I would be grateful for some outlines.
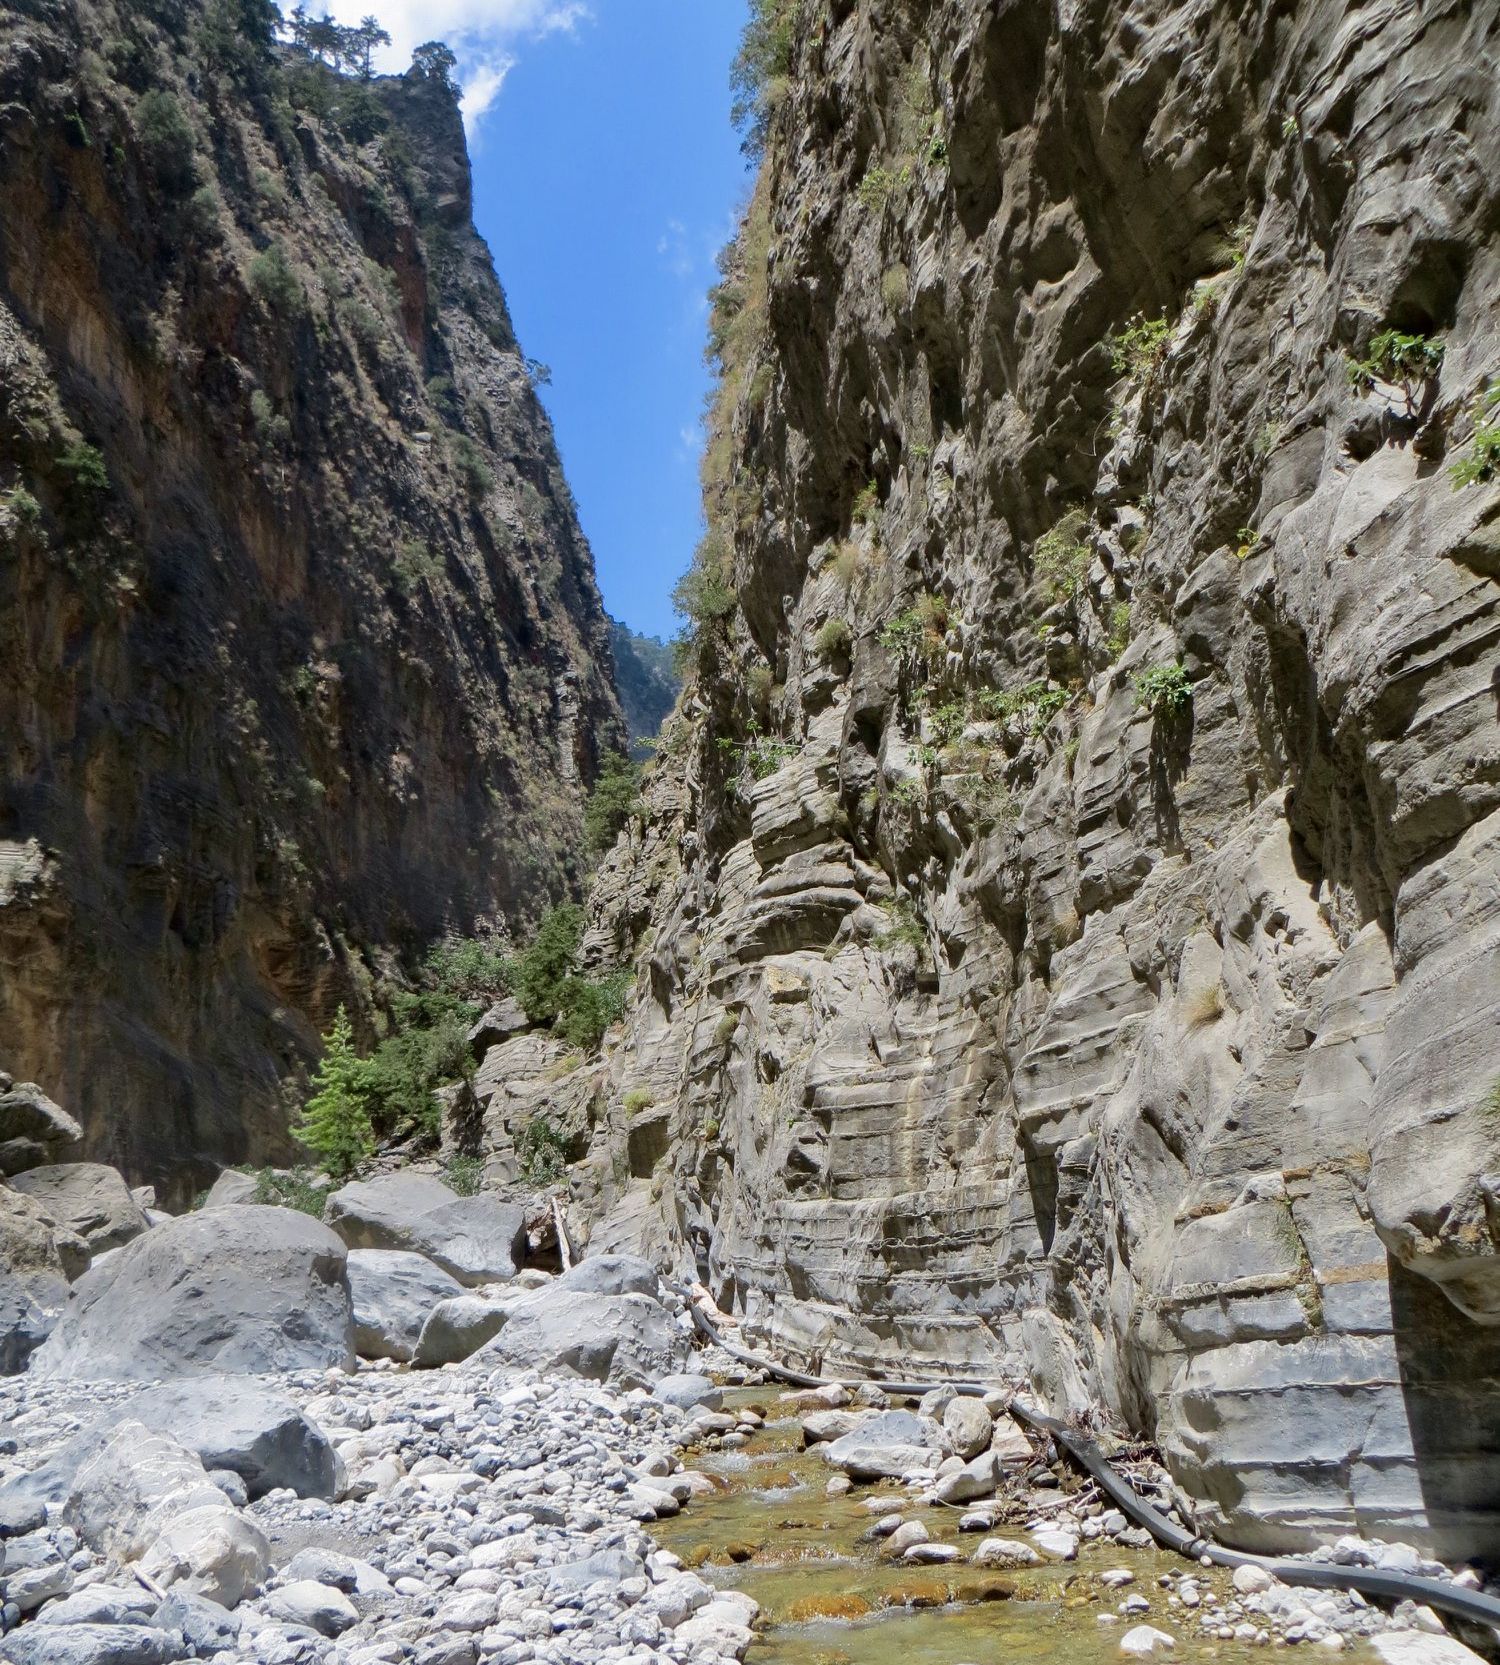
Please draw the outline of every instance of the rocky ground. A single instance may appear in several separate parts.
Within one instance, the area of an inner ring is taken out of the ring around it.
[[[947,1387],[901,1403],[868,1383],[779,1394],[723,1347],[702,1347],[688,1300],[712,1310],[706,1290],[685,1293],[636,1256],[597,1253],[555,1274],[536,1266],[528,1209],[486,1193],[464,1198],[430,1174],[405,1171],[347,1184],[327,1199],[323,1218],[253,1202],[254,1181],[227,1172],[198,1211],[165,1216],[99,1164],[42,1163],[7,1187],[4,1248],[14,1309],[1,1313],[0,1342],[15,1374],[0,1383],[0,1659],[15,1665],[158,1665],[204,1655],[276,1665],[443,1665],[740,1660],[752,1644],[758,1601],[707,1581],[646,1531],[726,1481],[689,1465],[733,1463],[758,1440],[793,1442],[827,1467],[816,1481],[830,1501],[869,1487],[866,1553],[903,1566],[1022,1570],[1087,1560],[1100,1626],[1121,1624],[1120,1652],[1145,1656],[1192,1642],[1374,1644],[1391,1665],[1462,1665],[1471,1657],[1425,1608],[1383,1613],[1357,1598],[1289,1589],[1255,1568],[1144,1576],[1148,1535],[1089,1489],[1058,1490],[1052,1449],[1011,1421],[1009,1392],[964,1396]],[[1344,1539],[1321,1553],[1402,1571],[1449,1576],[1410,1547]],[[1136,1483],[1164,1511],[1182,1506],[1166,1469],[1138,1457]],[[762,1385],[724,1405],[723,1382]]]

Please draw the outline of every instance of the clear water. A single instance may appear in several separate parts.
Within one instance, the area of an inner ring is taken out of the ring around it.
[[[961,1509],[917,1506],[902,1486],[885,1482],[830,1499],[824,1491],[832,1471],[815,1452],[801,1451],[800,1422],[770,1388],[727,1395],[726,1408],[753,1405],[773,1419],[741,1451],[704,1451],[685,1459],[723,1486],[715,1495],[696,1498],[677,1516],[652,1526],[654,1537],[715,1583],[751,1594],[762,1606],[764,1624],[746,1665],[1019,1665],[1123,1665],[1118,1640],[1129,1626],[1148,1622],[1177,1638],[1172,1661],[1265,1659],[1268,1649],[1200,1637],[1196,1615],[1169,1606],[1158,1575],[1187,1571],[1187,1562],[1167,1552],[1082,1544],[1077,1562],[1004,1572],[973,1568],[966,1561],[985,1535],[1026,1540],[1023,1507],[987,1534],[958,1532]],[[882,1546],[861,1536],[880,1515],[865,1506],[873,1495],[888,1499],[890,1510],[923,1522],[933,1540],[956,1543],[967,1558],[948,1566],[910,1566],[882,1557]],[[1151,1611],[1102,1626],[1097,1619],[1134,1593],[1149,1599]],[[1229,1595],[1228,1573],[1199,1568],[1200,1589]],[[1102,1571],[1128,1566],[1135,1582],[1117,1591],[1100,1584]],[[1374,1656],[1361,1647],[1338,1657],[1362,1665]]]

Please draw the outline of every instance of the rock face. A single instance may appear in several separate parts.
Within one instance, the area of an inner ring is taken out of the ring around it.
[[[477,1072],[491,1154],[503,1160],[526,1117],[544,1108],[576,1154],[573,1214],[591,1249],[627,1248],[669,1259],[783,1354],[886,1374],[1026,1375],[1056,1409],[1095,1404],[1158,1439],[1205,1526],[1246,1547],[1294,1546],[1352,1529],[1484,1556],[1500,1551],[1500,1197],[1495,1176],[1500,1040],[1500,483],[1453,472],[1476,461],[1475,406],[1500,360],[1500,135],[1496,11],[1313,0],[1277,12],[1094,0],[1064,7],[921,0],[905,8],[802,8],[757,190],[716,305],[725,376],[710,450],[708,576],[725,591],[699,621],[696,666],[645,783],[646,826],[625,832],[595,888],[591,950],[637,964],[633,999],[601,1067],[547,1085],[553,1057],[529,1035],[491,1047]],[[1387,331],[1420,339],[1396,367]]]
[[[31,1361],[31,1370],[43,1377],[91,1380],[147,1380],[164,1377],[318,1368],[349,1368],[353,1361],[351,1304],[344,1243],[325,1226],[297,1212],[281,1208],[237,1206],[199,1212],[170,1221],[137,1238],[81,1279],[56,1327]]]
[[[44,1082],[82,1123],[85,1151],[182,1205],[223,1163],[290,1157],[277,1081],[308,1056],[341,999],[358,1015],[369,968],[481,916],[528,916],[578,883],[583,788],[622,726],[612,683],[609,629],[551,432],[471,213],[470,178],[455,90],[441,74],[381,78],[358,90],[315,63],[198,29],[195,10],[64,0],[0,18],[0,173],[7,229],[0,255],[0,680],[0,1064]],[[6,1104],[0,1100],[0,1168],[12,1171]]]

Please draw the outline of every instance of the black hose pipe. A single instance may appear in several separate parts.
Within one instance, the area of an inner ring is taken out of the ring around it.
[[[1350,1568],[1256,1555],[1219,1546],[1171,1521],[1139,1495],[1129,1480],[1112,1467],[1092,1439],[1073,1433],[1065,1424],[1011,1399],[1009,1413],[1024,1425],[1045,1434],[1095,1481],[1123,1512],[1149,1531],[1156,1541],[1186,1557],[1224,1567],[1257,1566],[1287,1585],[1355,1592],[1389,1601],[1412,1600],[1500,1632],[1500,1599],[1439,1580],[1366,1568]],[[736,1359],[793,1385],[808,1388],[832,1385],[835,1379],[792,1370],[728,1343],[688,1294],[683,1291],[698,1332]],[[940,1387],[968,1396],[983,1396],[988,1390],[980,1384],[962,1382],[926,1383],[876,1380],[869,1384],[888,1394],[919,1397]]]

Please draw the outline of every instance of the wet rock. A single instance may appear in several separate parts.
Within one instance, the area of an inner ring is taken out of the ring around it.
[[[1013,1568],[1038,1565],[1043,1559],[1032,1547],[1020,1541],[986,1537],[978,1546],[973,1557],[973,1564],[986,1567]]]
[[[1120,1639],[1119,1651],[1128,1657],[1145,1658],[1173,1651],[1175,1647],[1174,1638],[1169,1634],[1149,1625],[1138,1625],[1125,1632]]]

